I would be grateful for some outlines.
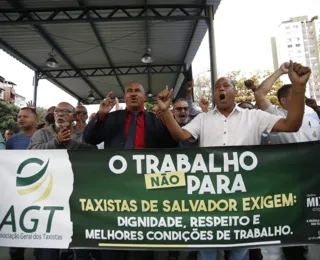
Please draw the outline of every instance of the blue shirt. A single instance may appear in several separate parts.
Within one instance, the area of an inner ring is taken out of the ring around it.
[[[4,140],[2,135],[0,131],[0,150],[5,149],[6,149]]]
[[[27,136],[20,133],[16,134],[15,134],[11,137],[10,137],[6,143],[6,149],[9,150],[25,150],[28,148],[31,138],[31,136]]]

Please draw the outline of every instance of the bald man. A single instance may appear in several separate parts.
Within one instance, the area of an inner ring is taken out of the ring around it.
[[[86,125],[86,122],[88,118],[88,113],[86,107],[82,105],[78,105],[76,108],[76,125],[79,130],[83,131]]]
[[[96,149],[96,147],[84,143],[82,139],[82,131],[78,128],[72,124],[77,117],[75,108],[70,104],[66,102],[60,102],[54,109],[54,123],[45,128],[40,129],[35,133],[31,139],[28,149],[92,149]],[[39,249],[37,253],[38,258],[42,260],[56,260],[59,255],[59,249]]]
[[[134,149],[157,148],[164,148],[177,147],[177,142],[173,139],[163,123],[155,114],[144,110],[144,103],[146,100],[145,90],[142,85],[137,82],[132,82],[127,85],[125,92],[125,97],[126,109],[111,112],[112,108],[116,105],[116,101],[111,99],[111,93],[109,93],[105,99],[101,101],[99,110],[95,117],[89,122],[84,131],[84,140],[93,145],[97,145],[104,141],[104,149]],[[155,259],[154,252],[150,251],[144,251],[102,250],[101,259],[116,260],[123,260],[127,259],[138,260],[151,260]]]
[[[76,119],[75,108],[70,104],[66,102],[60,102],[54,110],[54,124],[50,125],[46,128],[41,129],[36,132],[31,139],[28,149],[91,149],[93,146],[85,144],[82,140],[82,131],[76,127],[72,125],[73,121]]]

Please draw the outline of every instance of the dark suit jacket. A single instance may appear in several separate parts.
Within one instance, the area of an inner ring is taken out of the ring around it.
[[[98,113],[89,123],[85,128],[83,134],[84,141],[89,144],[96,145],[102,142],[105,142],[105,148],[123,148],[125,143],[125,127],[127,114],[126,110],[117,110],[119,111],[112,112],[108,114],[105,120],[99,120]],[[172,138],[169,132],[160,119],[153,113],[144,111],[145,133],[145,148],[166,148],[177,147],[178,143]]]

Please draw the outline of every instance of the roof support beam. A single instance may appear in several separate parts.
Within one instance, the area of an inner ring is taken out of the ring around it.
[[[90,21],[90,25],[100,46],[104,54],[107,61],[111,67],[114,67],[113,63],[109,54],[101,37],[94,23]],[[125,90],[123,85],[118,75],[115,75],[117,81],[123,92],[124,94],[125,92]],[[85,5],[84,0],[77,0],[78,4],[83,7],[85,7]],[[88,10],[87,14],[86,15],[88,19],[91,19],[92,17]]]
[[[3,47],[4,51],[5,50],[11,55],[19,60],[30,68],[31,68],[34,70],[39,72],[42,76],[41,78],[46,78],[47,76],[46,72],[41,70],[40,68],[26,57],[16,50],[11,46],[0,38],[0,47]],[[49,81],[54,84],[61,88],[64,91],[70,95],[77,99],[81,98],[80,97],[69,89],[64,85],[55,79],[53,78],[48,79]]]
[[[40,73],[40,78],[62,79],[63,78],[72,78],[87,77],[85,78],[94,77],[99,77],[114,76],[116,75],[121,76],[157,74],[166,74],[183,73],[185,69],[184,65],[178,64],[171,64],[167,65],[142,65],[132,66],[110,67],[101,67],[85,68],[76,70],[70,69],[50,70],[46,70]]]
[[[149,32],[148,21],[146,18],[144,22],[145,30],[145,35],[146,49],[149,48],[151,48],[149,42]],[[152,80],[150,70],[150,65],[148,65],[148,92],[151,92],[152,94]],[[148,0],[146,0],[144,1],[145,7],[146,10],[148,5]],[[147,11],[146,13],[145,11],[145,17],[149,16],[148,15]]]
[[[208,33],[210,57],[210,69],[211,83],[212,99],[212,103],[214,107],[214,99],[213,101],[214,93],[215,83],[217,79],[217,75],[216,56],[215,46],[214,27],[214,7],[212,6],[208,6],[208,11],[207,11],[209,16]]]
[[[50,36],[42,27],[38,25],[34,25],[33,27],[37,32],[55,51],[71,68],[75,70],[79,70],[66,54],[60,49],[56,43]],[[93,90],[102,98],[103,98],[103,96],[101,92],[95,87],[93,83],[89,81],[86,77],[82,76],[80,72],[80,77],[82,78],[84,82],[86,82],[89,87]],[[7,0],[8,3],[14,8],[20,10],[23,8],[19,2],[18,0]],[[32,16],[26,13],[24,19],[31,20],[32,20]]]
[[[190,47],[195,34],[198,23],[196,20],[194,26],[192,30],[191,37],[189,39],[188,45],[183,56],[182,60],[179,62],[182,64],[184,64],[184,62],[189,51],[189,49]],[[173,88],[178,87],[176,86],[179,76],[179,74],[177,74],[172,84]],[[206,11],[208,9],[205,9],[205,12],[204,15],[206,23],[207,23],[208,19],[208,13]],[[203,10],[199,10],[199,13],[196,15],[201,15],[201,14]],[[205,2],[205,0],[202,1]],[[179,88],[181,87],[180,85]]]
[[[70,23],[104,22],[129,21],[160,20],[168,21],[205,20],[208,18],[203,14],[207,5],[179,4],[168,4],[166,5],[142,5],[114,6],[90,6],[47,8],[24,8],[20,6],[13,5],[14,9],[0,9],[0,25],[26,25],[47,24]]]

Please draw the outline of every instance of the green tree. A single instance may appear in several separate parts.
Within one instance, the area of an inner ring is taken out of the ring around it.
[[[43,107],[37,107],[36,110],[38,117],[38,121],[39,123],[43,123],[46,121],[44,120],[47,112],[47,108]]]
[[[238,103],[246,101],[250,102],[254,102],[254,95],[252,91],[247,89],[245,85],[244,86],[244,81],[250,79],[254,81],[256,87],[258,87],[260,83],[261,84],[263,80],[272,74],[271,70],[266,70],[262,71],[258,70],[253,72],[248,75],[244,75],[241,71],[233,71],[228,73],[227,76],[230,79],[234,82],[237,88],[237,92],[236,103]],[[277,92],[279,88],[283,85],[283,83],[279,78],[275,83],[273,88],[271,90],[267,95],[267,97],[271,102],[272,104],[279,105],[277,98]]]
[[[19,107],[15,106],[14,104],[2,102],[1,100],[0,105],[0,128],[3,134],[8,129],[10,129],[14,131],[14,132],[18,132],[19,130],[19,128],[17,122],[17,116],[19,111]]]
[[[199,106],[198,102],[202,97],[206,97],[209,101],[210,105],[209,106],[209,110],[212,106],[212,102],[213,98],[212,97],[211,80],[209,76],[204,74],[203,74],[199,76],[194,80],[194,92],[193,90],[194,100],[195,102],[193,103],[194,107],[198,109],[200,112],[201,108]]]
[[[195,81],[194,82],[194,97],[195,101],[199,101],[201,98],[205,96],[207,99],[211,101],[212,100],[211,81],[210,77],[203,75],[198,77],[197,77]]]
[[[157,105],[157,101],[156,101],[152,99],[148,98],[146,102],[144,103],[145,109],[145,110],[149,112],[153,112],[153,108]]]
[[[236,104],[244,101],[254,102],[254,95],[252,91],[247,89],[244,83],[245,80],[252,79],[257,87],[261,84],[263,80],[273,73],[269,70],[258,70],[249,74],[245,74],[240,71],[232,71],[227,73],[227,77],[232,80],[235,84],[237,89]],[[210,107],[212,107],[212,100],[211,81],[210,76],[206,75],[202,75],[197,77],[194,83],[194,100],[195,98],[194,106],[199,109],[198,102],[203,96],[207,97],[210,103]],[[267,97],[271,102],[272,104],[279,105],[277,98],[277,92],[279,88],[283,85],[283,82],[279,79],[275,82],[274,86],[268,94]]]

